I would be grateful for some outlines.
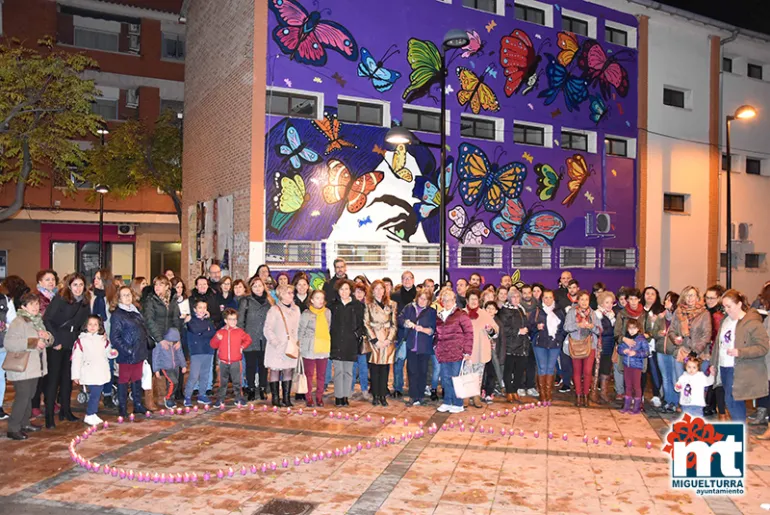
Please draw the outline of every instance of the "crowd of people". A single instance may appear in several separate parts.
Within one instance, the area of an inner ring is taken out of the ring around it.
[[[53,270],[41,270],[32,289],[18,276],[7,277],[0,286],[0,400],[4,397],[6,379],[13,383],[15,393],[10,416],[0,408],[0,419],[8,419],[7,437],[21,441],[42,428],[30,420],[44,414],[45,428],[54,428],[56,412],[60,421],[78,421],[71,408],[73,384],[85,401],[85,424],[100,424],[99,408],[126,416],[184,404],[224,405],[231,384],[234,405],[268,399],[273,406],[323,406],[331,383],[336,407],[348,406],[352,398],[383,406],[400,398],[412,407],[434,402],[440,412],[456,413],[499,400],[512,403],[553,400],[553,391],[572,393],[576,407],[617,403],[623,413],[638,414],[645,409],[645,389],[652,389],[647,408],[765,425],[770,405],[770,354],[768,350],[770,282],[766,283],[752,304],[739,292],[712,285],[703,294],[695,285],[661,296],[656,287],[622,288],[614,293],[598,282],[588,292],[569,271],[562,272],[554,289],[538,284],[515,284],[505,275],[499,285],[485,284],[477,273],[440,286],[428,279],[417,285],[413,274],[405,270],[398,285],[387,277],[370,282],[364,275],[349,279],[344,259],[334,260],[334,274],[320,289],[312,290],[306,273],[274,274],[263,264],[248,281],[223,276],[220,266],[212,263],[207,275],[195,278],[191,291],[172,270],[149,281],[139,276],[128,285],[104,268],[96,273],[91,284],[78,272],[59,279]],[[747,419],[746,401],[756,401],[755,414]],[[462,393],[455,390],[454,380],[465,374]],[[758,438],[770,439],[770,429]]]

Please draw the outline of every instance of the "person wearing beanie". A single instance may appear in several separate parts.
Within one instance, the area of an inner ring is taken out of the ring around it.
[[[167,344],[160,343],[153,348],[152,363],[156,378],[164,379],[166,383],[164,399],[164,404],[166,408],[172,409],[176,407],[174,399],[174,392],[179,381],[179,368],[182,367],[182,374],[187,373],[186,362],[181,346],[181,337],[178,329],[173,327],[167,330],[163,337],[163,341]]]

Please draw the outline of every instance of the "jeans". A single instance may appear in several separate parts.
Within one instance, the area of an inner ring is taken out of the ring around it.
[[[699,406],[682,406],[681,408],[683,413],[689,414],[692,416],[704,417],[703,411],[703,407]]]
[[[313,380],[314,374],[316,381],[315,396],[318,401],[322,400],[324,388],[324,383],[328,361],[326,358],[316,359],[311,359],[303,358],[303,365],[305,370],[308,386],[307,398],[311,400],[313,391]]]
[[[563,382],[563,387],[570,387],[570,382],[572,381],[573,373],[573,366],[572,359],[569,355],[565,353],[560,348],[559,360],[562,380]]]
[[[560,348],[549,349],[535,346],[533,349],[537,360],[538,370],[538,375],[553,375],[555,371],[556,365],[560,352]]]
[[[587,395],[590,391],[593,378],[593,369],[597,350],[593,349],[587,358],[572,359],[573,371],[573,380],[577,395]]]
[[[352,373],[354,361],[346,361],[334,360],[334,390],[335,398],[340,399],[350,397],[352,390]]]
[[[675,376],[675,359],[673,355],[669,355],[657,352],[656,354],[658,365],[662,378],[662,387],[665,403],[674,405],[678,404],[679,398],[679,394],[674,390],[674,386],[679,376]]]
[[[190,399],[196,386],[200,384],[205,384],[208,382],[211,370],[211,366],[214,356],[203,354],[190,355],[190,368],[188,372],[188,377],[184,391],[184,398]],[[199,396],[205,396],[205,390],[199,390]]]
[[[720,367],[720,373],[725,394],[725,402],[730,413],[731,421],[744,422],[746,421],[746,411],[745,402],[741,400],[735,400],[733,396],[734,374],[734,367]]]
[[[648,360],[648,372],[652,379],[653,387],[653,396],[661,397],[662,393],[661,389],[662,381],[661,374],[658,365],[656,356],[657,352],[652,352]],[[648,374],[643,372],[641,383],[642,392],[646,389],[646,381]]]
[[[431,383],[431,390],[437,390],[438,388],[440,376],[441,365],[438,361],[436,355],[435,357],[435,353],[432,357],[432,366],[433,364]]]
[[[87,385],[88,395],[88,401],[86,411],[86,415],[93,415],[97,414],[101,395],[104,385]]]
[[[369,379],[368,354],[359,354],[353,364],[352,377],[352,382],[351,391],[354,391],[355,387],[356,377],[358,375],[362,393],[368,392],[369,386]]]
[[[615,388],[617,395],[624,395],[625,391],[624,382],[624,373],[621,359],[618,357],[618,362],[613,364],[613,373],[615,384]],[[675,402],[678,401],[678,396],[677,396]]]
[[[1,369],[6,357],[7,352],[4,348],[0,348],[0,408],[2,408],[5,393],[6,389],[6,375],[5,370]]]
[[[441,381],[444,392],[443,404],[451,406],[457,406],[461,407],[463,404],[463,400],[456,397],[452,379],[454,377],[459,376],[463,361],[441,363]]]
[[[757,399],[756,404],[757,407],[763,407],[767,409],[770,409],[770,395]]]
[[[395,391],[402,392],[404,385],[404,377],[405,359],[395,359],[393,367],[393,372],[394,376],[393,383],[393,388]],[[396,355],[398,355],[399,348],[397,346]],[[406,345],[406,343],[402,342],[401,345]]]
[[[423,399],[425,391],[425,387],[427,380],[427,369],[431,356],[427,354],[419,354],[408,349],[407,354],[407,369],[409,381],[409,397],[412,402],[419,401]]]

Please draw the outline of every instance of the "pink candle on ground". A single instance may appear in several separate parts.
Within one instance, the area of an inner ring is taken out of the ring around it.
[[[359,420],[359,416],[358,414],[354,414],[353,419],[354,421],[358,421]]]
[[[535,438],[539,438],[539,431],[534,431],[533,435]]]
[[[282,467],[284,468],[288,468],[289,466],[289,460],[287,459],[283,459],[282,462]]]
[[[475,433],[475,426],[470,426],[469,430],[470,430],[471,433]]]
[[[314,409],[312,413],[313,418],[314,417],[317,417],[318,413],[317,410]]]
[[[632,447],[633,443],[634,442],[630,439],[628,439],[627,442],[627,447]]]
[[[159,412],[160,415],[163,416],[166,414],[166,410],[165,409],[161,409]]]
[[[583,443],[588,443],[589,439],[588,435],[584,435],[583,438]]]
[[[193,408],[193,412],[197,413],[199,410],[199,408],[196,404]]]
[[[248,471],[246,466],[242,466],[241,471],[241,475],[246,475]]]
[[[548,434],[548,439],[553,439],[553,432],[549,431]]]
[[[186,406],[184,410],[186,414],[189,414],[191,412],[191,408]]]
[[[124,479],[127,477],[127,473],[126,472],[124,469],[120,469],[118,474],[120,478],[120,479]],[[134,475],[132,470],[129,479],[132,480],[134,479]]]
[[[191,481],[193,482],[197,482],[198,478],[196,471],[191,474]]]
[[[484,420],[484,422],[487,418],[486,412],[485,414],[484,412],[481,416],[481,420]]]
[[[565,433],[562,435],[562,439],[565,441],[569,440],[568,439],[568,435],[569,434]]]
[[[209,481],[211,478],[210,474],[207,470],[205,473],[204,471],[203,480],[205,481]]]
[[[298,410],[298,414],[301,415],[303,415],[303,408],[299,408]]]
[[[124,418],[121,416],[119,416],[117,420],[118,423],[121,424],[124,422]]]
[[[371,441],[367,441],[366,445],[366,449],[369,450],[372,448],[372,443]]]
[[[649,440],[646,444],[646,447],[648,450],[652,448],[652,444]]]
[[[204,411],[209,411],[210,407],[208,404],[205,404],[204,407]]]
[[[217,476],[220,480],[221,479],[224,477],[224,473],[220,468],[217,472]]]
[[[260,469],[262,473],[266,473],[268,469],[268,465],[266,463],[262,463]],[[288,466],[288,460],[284,460],[285,463],[284,468],[287,468]]]
[[[371,415],[367,414],[366,419],[367,422],[371,422],[372,418],[371,420]]]

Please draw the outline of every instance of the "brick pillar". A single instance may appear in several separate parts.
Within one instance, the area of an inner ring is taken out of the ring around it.
[[[159,88],[149,87],[139,87],[139,119],[143,121],[149,127],[153,127],[160,113],[160,92]]]

